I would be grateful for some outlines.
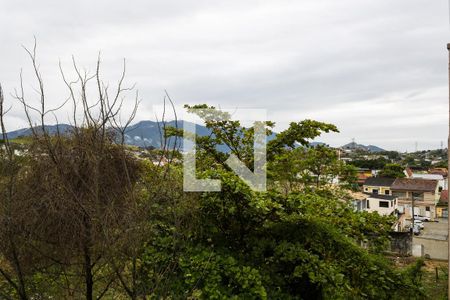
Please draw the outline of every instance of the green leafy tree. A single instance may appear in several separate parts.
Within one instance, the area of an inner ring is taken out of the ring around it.
[[[401,165],[397,164],[387,164],[379,173],[378,175],[381,177],[398,178],[405,178],[404,169]]]
[[[389,161],[384,158],[380,157],[382,158],[372,159],[356,159],[350,162],[353,166],[360,168],[367,168],[373,170],[378,170],[383,169],[385,165],[389,163]]]
[[[324,186],[339,185],[345,188],[351,189],[355,189],[357,180],[355,167],[346,164],[338,159],[338,154],[336,150],[325,146],[318,146],[316,147],[300,147],[274,156],[273,160],[269,162],[269,170],[270,178],[278,184],[286,192],[312,187],[318,188]]]
[[[360,299],[364,298],[395,299],[420,295],[419,289],[391,267],[387,260],[378,254],[389,243],[388,233],[393,223],[393,219],[376,214],[355,212],[347,199],[352,199],[343,190],[329,188],[327,184],[335,175],[345,176],[345,170],[354,175],[354,169],[339,164],[334,150],[326,148],[296,148],[296,142],[307,146],[307,140],[335,127],[317,122],[303,122],[295,123],[269,144],[269,173],[274,182],[285,181],[295,185],[295,189],[280,190],[277,184],[270,185],[268,192],[254,192],[223,164],[226,155],[215,150],[217,145],[226,145],[236,152],[242,151],[240,158],[251,168],[252,140],[241,138],[252,129],[241,127],[238,121],[215,121],[209,118],[206,123],[215,135],[210,137],[197,137],[197,150],[202,158],[198,160],[198,177],[220,179],[222,183],[222,190],[218,193],[198,193],[198,227],[189,234],[189,239],[178,262],[178,268],[183,281],[176,284],[186,297],[219,299],[224,298],[264,299]],[[361,247],[361,243],[368,244],[367,250]],[[309,185],[315,188],[296,188]],[[181,134],[175,130],[171,134]]]
[[[389,159],[397,161],[401,159],[401,156],[399,152],[395,151],[385,151],[378,154],[382,155],[386,155]]]

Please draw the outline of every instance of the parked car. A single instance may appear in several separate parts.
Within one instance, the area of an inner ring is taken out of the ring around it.
[[[415,235],[419,235],[420,233],[420,228],[416,225],[414,225],[412,229],[413,234]]]
[[[416,215],[414,215],[414,219],[417,220],[425,221],[426,222],[431,221],[431,218],[426,216]]]
[[[414,226],[420,227],[418,228],[420,229],[424,229],[424,225],[422,220],[417,220],[416,218],[414,221]]]

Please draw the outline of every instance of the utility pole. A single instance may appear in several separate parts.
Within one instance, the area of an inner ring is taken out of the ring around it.
[[[415,224],[414,207],[414,196],[415,195],[411,194],[411,228],[412,228],[411,233],[411,247],[413,250],[414,246],[414,234]]]
[[[450,299],[450,200],[447,209],[448,230],[448,238],[447,236],[448,244],[448,275],[449,273],[448,280],[448,299]],[[449,80],[449,128],[448,145],[447,150],[448,166],[448,172],[449,172],[450,172],[450,43],[447,44],[447,49],[449,52],[449,67],[448,65]],[[450,174],[448,173],[447,178],[448,181],[450,177]],[[446,186],[450,187],[450,183]]]

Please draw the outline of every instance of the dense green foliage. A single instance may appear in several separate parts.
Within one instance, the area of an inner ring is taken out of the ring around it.
[[[338,159],[338,154],[336,150],[323,146],[308,148],[302,147],[298,148],[278,154],[269,163],[269,174],[271,179],[284,189],[283,190],[287,193],[294,190],[303,190],[311,186],[319,187],[330,186],[336,183],[340,183],[341,187],[345,187],[349,189],[356,189],[356,170],[354,166],[345,164],[344,162]]]
[[[395,161],[397,161],[401,159],[401,154],[399,152],[395,151],[385,151],[378,153],[380,155],[384,155],[388,157],[388,159]]]
[[[381,177],[396,178],[403,178],[407,176],[404,173],[404,169],[401,165],[397,164],[386,164],[383,169],[379,172],[379,176]]]
[[[357,159],[350,162],[350,163],[356,167],[361,168],[366,168],[372,170],[378,170],[383,169],[385,165],[389,163],[389,161],[384,158],[379,158],[367,160],[365,159]]]
[[[420,287],[415,277],[420,268],[405,272],[396,271],[382,253],[389,241],[388,236],[393,220],[375,213],[355,212],[348,191],[355,183],[355,168],[339,162],[336,151],[325,147],[309,148],[307,142],[324,132],[337,131],[334,125],[308,120],[292,124],[268,144],[268,167],[269,179],[267,192],[254,192],[224,164],[227,155],[216,150],[218,145],[226,144],[249,168],[253,167],[253,129],[242,127],[238,121],[217,121],[210,115],[214,108],[199,106],[195,112],[204,118],[213,136],[197,137],[197,177],[221,179],[222,192],[196,193],[183,192],[182,167],[178,160],[166,165],[157,165],[146,160],[136,159],[110,140],[107,144],[95,144],[96,133],[87,135],[90,142],[74,137],[56,141],[68,163],[77,164],[76,172],[85,172],[86,179],[99,170],[105,170],[95,183],[70,181],[70,189],[50,190],[51,185],[63,187],[68,185],[59,183],[61,172],[46,156],[39,157],[40,145],[30,148],[25,160],[14,159],[14,165],[9,165],[9,158],[2,151],[0,188],[2,193],[8,192],[7,180],[12,172],[21,178],[17,184],[37,184],[26,189],[33,201],[56,206],[66,198],[82,199],[91,210],[87,215],[75,209],[70,224],[63,222],[67,235],[62,235],[48,228],[59,240],[49,241],[39,239],[41,232],[19,234],[27,247],[36,247],[39,251],[24,251],[24,257],[32,260],[17,260],[28,267],[19,275],[7,248],[1,252],[0,267],[11,275],[3,276],[0,288],[3,294],[13,299],[17,296],[20,278],[24,279],[25,294],[37,299],[86,298],[82,284],[84,277],[80,262],[88,249],[93,260],[94,276],[94,296],[109,299],[397,299],[421,298]],[[24,223],[25,228],[38,223],[39,218],[47,218],[43,224],[50,226],[56,217],[38,208],[33,219]],[[74,230],[86,230],[86,221],[93,230],[87,245],[84,239],[71,241],[67,234],[78,235]],[[85,191],[77,188],[85,184],[96,187],[95,193],[75,197],[71,191]],[[45,185],[39,186],[34,179],[37,173],[45,178]],[[169,129],[167,135],[182,135],[179,130]],[[109,208],[119,210],[118,214],[102,213]],[[267,122],[267,135],[271,134],[273,123]],[[131,181],[121,190],[119,180]],[[83,142],[94,147],[80,148]],[[106,165],[108,156],[113,166]],[[63,176],[76,176],[70,171]],[[8,214],[2,209],[2,219]],[[129,172],[128,179],[120,177]],[[127,163],[121,166],[120,158]],[[114,197],[108,197],[108,190]]]

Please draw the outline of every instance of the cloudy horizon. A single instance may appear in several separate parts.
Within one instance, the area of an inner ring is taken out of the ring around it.
[[[19,105],[10,96],[19,85],[19,70],[24,69],[24,81],[30,101],[37,100],[29,60],[21,45],[32,47],[34,35],[38,42],[38,57],[46,88],[48,106],[57,106],[67,95],[58,68],[59,60],[70,76],[71,56],[75,56],[79,65],[93,71],[99,51],[102,58],[102,75],[113,84],[120,75],[123,57],[127,59],[127,84],[136,83],[142,101],[136,120],[155,120],[153,106],[161,105],[166,89],[177,105],[205,103],[226,108],[254,108],[267,110],[269,119],[277,123],[276,131],[284,130],[290,122],[309,118],[335,124],[340,130],[340,134],[328,134],[318,139],[333,146],[340,146],[354,140],[359,143],[376,145],[389,150],[414,151],[417,142],[419,150],[440,148],[442,142],[446,145],[448,130],[448,54],[445,43],[450,42],[448,1],[358,1],[354,0],[334,1],[143,1],[124,2],[112,1],[80,1],[69,3],[45,0],[38,2],[18,1],[5,1],[0,16],[2,43],[0,50],[0,80],[12,109],[8,118],[10,131],[27,126]],[[58,117],[63,124],[68,113],[63,110]]]

